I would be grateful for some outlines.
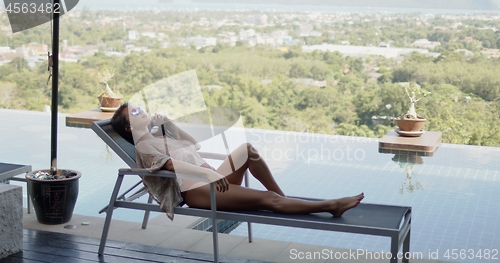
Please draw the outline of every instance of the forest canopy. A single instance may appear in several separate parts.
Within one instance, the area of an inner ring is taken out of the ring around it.
[[[435,30],[450,22],[439,17],[419,22],[420,15],[395,16],[399,19],[386,20],[348,21],[340,20],[320,30],[335,32],[335,38],[324,36],[314,38],[303,37],[302,41],[310,43],[331,43],[335,41],[347,41],[359,45],[372,45],[384,40],[396,46],[404,46],[420,38],[442,42],[433,51],[441,54],[435,57],[414,53],[394,59],[379,56],[363,57],[345,56],[338,52],[303,52],[300,45],[284,46],[279,48],[263,45],[250,46],[240,41],[233,46],[219,43],[214,46],[201,47],[174,45],[177,37],[216,34],[239,30],[233,26],[217,27],[203,27],[194,25],[192,21],[207,16],[224,17],[225,13],[201,12],[196,16],[190,13],[171,13],[167,16],[160,12],[147,12],[127,13],[83,10],[78,18],[68,18],[62,26],[61,37],[76,45],[96,45],[100,52],[83,57],[76,62],[61,62],[59,76],[59,112],[72,113],[98,108],[97,96],[103,91],[97,75],[107,68],[116,74],[108,85],[123,94],[126,100],[142,88],[166,77],[192,69],[196,70],[207,106],[230,107],[240,111],[246,127],[292,131],[372,137],[381,137],[394,127],[393,118],[403,115],[408,110],[409,102],[401,83],[417,84],[432,93],[417,103],[417,113],[428,119],[424,130],[443,132],[443,142],[450,143],[495,146],[500,145],[500,60],[479,53],[484,48],[497,48],[500,43],[500,33],[489,28],[500,27],[499,21],[462,20],[460,30]],[[0,66],[0,107],[4,108],[42,111],[50,102],[51,89],[47,82],[47,62],[30,65],[22,56]],[[127,43],[123,20],[117,19],[116,25],[88,21],[108,20],[114,16],[134,17],[138,21],[163,21],[164,29],[158,29],[172,45],[164,46],[148,37],[135,40],[135,46],[147,46],[150,52],[132,52],[123,57],[105,55],[109,51],[124,51]],[[28,42],[50,43],[50,31],[46,25],[8,36],[0,30],[0,41],[14,48]],[[288,30],[293,38],[299,37],[294,24],[280,24],[271,29],[267,27],[255,28],[259,32],[268,33],[275,29]],[[458,49],[471,51],[472,56],[453,51]],[[0,15],[0,21],[6,24],[6,18]],[[179,25],[173,31],[170,25]]]
[[[201,86],[218,86],[223,88],[202,88],[207,106],[233,107],[243,114],[245,127],[373,137],[381,137],[394,125],[390,119],[405,113],[409,105],[404,89],[398,82],[417,83],[432,93],[417,104],[417,112],[428,119],[426,130],[442,131],[444,142],[466,144],[500,146],[500,99],[500,63],[496,60],[477,59],[468,61],[459,56],[433,59],[417,54],[411,54],[400,66],[386,65],[387,60],[372,58],[370,62],[381,68],[394,67],[387,77],[381,77],[376,81],[369,81],[363,66],[366,62],[359,58],[343,57],[340,53],[324,52],[303,53],[299,50],[293,51],[296,55],[291,58],[284,51],[267,48],[221,47],[218,52],[202,52],[188,48],[173,47],[146,53],[133,53],[122,59],[111,58],[99,53],[75,63],[62,63],[60,67],[59,101],[62,112],[77,112],[97,107],[97,96],[100,90],[97,75],[105,66],[116,73],[109,85],[125,94],[125,100],[142,88],[163,78],[195,68]],[[0,107],[42,111],[44,105],[49,104],[50,87],[46,85],[47,72],[44,63],[32,69],[20,58],[0,67],[0,86],[3,94]],[[308,78],[326,80],[327,85],[322,87],[308,86],[296,80]]]

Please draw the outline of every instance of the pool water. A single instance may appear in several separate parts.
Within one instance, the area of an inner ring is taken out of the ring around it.
[[[421,253],[427,259],[430,252],[439,251],[439,260],[453,260],[444,256],[446,251],[465,249],[480,252],[500,250],[500,148],[442,144],[432,156],[417,156],[412,153],[379,153],[378,139],[262,130],[245,129],[246,140],[255,146],[268,163],[279,184],[287,195],[328,199],[365,193],[364,203],[411,206],[413,210],[411,241],[411,251]],[[82,172],[79,195],[74,214],[105,217],[97,212],[107,204],[116,178],[117,169],[128,166],[117,156],[108,150],[102,140],[89,129],[65,127],[65,114],[60,114],[59,121],[58,154],[58,167],[62,169],[73,169]],[[30,164],[35,169],[47,169],[50,164],[50,113],[19,111],[0,109],[0,144],[0,161],[10,163]],[[352,249],[365,249],[376,252],[389,250],[389,238],[253,224],[254,237]],[[113,215],[114,219],[140,222],[144,212],[117,208]],[[246,235],[246,224],[242,224],[230,233],[234,235]],[[455,261],[465,262],[490,262],[476,257]],[[202,150],[210,150],[218,143],[202,142]],[[124,186],[133,185],[138,179],[133,177],[125,179]],[[263,189],[259,182],[252,178],[250,182],[252,188]],[[154,216],[163,216],[168,220],[163,214],[154,213]],[[227,132],[229,140],[234,136]],[[229,145],[238,145],[236,140]],[[18,182],[13,183],[25,186]]]
[[[365,203],[412,206],[411,252],[421,252],[425,258],[429,258],[429,254],[438,251],[440,260],[448,260],[466,262],[480,262],[489,260],[477,258],[480,254],[484,254],[489,250],[491,256],[500,249],[500,148],[443,144],[430,157],[412,152],[379,153],[378,140],[365,138],[264,131],[251,131],[247,137],[270,163],[278,182],[287,195],[331,199],[365,192]],[[389,238],[362,235],[254,224],[254,237],[352,249],[365,249],[376,252],[389,251]],[[467,250],[466,259],[453,258],[451,249]],[[246,226],[244,223],[230,233],[236,235],[246,235]],[[253,179],[251,186],[258,187],[259,183]],[[449,257],[445,257],[448,250]],[[471,256],[473,250],[475,255]]]

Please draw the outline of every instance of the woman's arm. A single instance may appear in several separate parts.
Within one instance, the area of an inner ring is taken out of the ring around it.
[[[198,150],[201,148],[201,145],[190,135],[181,129],[174,123],[173,123],[177,128],[179,132],[179,134],[183,139],[191,141],[194,145],[197,151]]]
[[[159,120],[164,123],[171,123],[174,128],[178,130],[177,131],[179,134],[180,138],[190,141],[193,143],[197,151],[198,150],[201,148],[201,145],[190,135],[186,132],[180,128],[170,119],[166,116],[158,114],[156,114],[153,116],[153,120]]]
[[[167,170],[181,174],[187,174],[192,175],[198,177],[206,178],[212,182],[216,183],[217,191],[222,192],[227,191],[229,187],[229,183],[226,178],[226,177],[210,169],[205,168],[196,166],[185,162],[171,159],[169,159],[165,164],[163,168]]]

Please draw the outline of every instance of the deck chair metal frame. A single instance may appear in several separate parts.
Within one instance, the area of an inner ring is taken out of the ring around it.
[[[244,211],[232,212],[216,210],[215,188],[213,183],[210,183],[211,210],[201,209],[179,206],[174,209],[173,213],[206,218],[210,218],[212,223],[214,262],[219,262],[217,220],[228,220],[248,222],[249,239],[251,243],[251,232],[250,223],[257,223],[293,227],[381,236],[389,237],[392,256],[390,263],[396,263],[399,250],[402,245],[402,262],[409,262],[411,223],[411,207],[360,203],[356,208],[348,210],[341,218],[334,218],[328,213],[318,213],[302,215],[288,215],[275,213],[268,211]],[[91,126],[92,130],[131,168],[119,169],[117,179],[108,205],[100,212],[107,212],[100,243],[98,254],[103,255],[114,208],[127,208],[145,211],[142,228],[146,228],[150,211],[163,212],[158,205],[152,203],[153,197],[148,197],[148,203],[135,201],[140,197],[148,192],[143,188],[128,197],[125,196],[132,192],[134,188],[141,186],[141,180],[131,188],[119,195],[121,185],[125,176],[154,176],[176,178],[176,173],[164,170],[153,173],[136,167],[134,152],[134,146],[118,135],[112,128],[109,119],[95,122]],[[209,159],[225,159],[226,155],[200,152],[201,157]],[[320,199],[300,198],[307,200],[318,200]],[[247,176],[245,182],[249,182]]]

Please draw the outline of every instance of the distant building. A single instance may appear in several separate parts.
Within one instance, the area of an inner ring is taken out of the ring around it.
[[[435,25],[434,30],[441,30],[446,31],[450,30],[450,28],[442,26],[436,26]]]
[[[285,39],[284,37],[283,42],[283,43],[289,46],[292,46],[300,44],[300,40],[296,39],[292,39],[291,37],[288,39],[289,38]]]
[[[470,36],[466,36],[465,38],[464,36],[464,41],[466,42],[470,42],[474,41],[474,38]]]
[[[328,86],[327,85],[327,81],[326,80],[322,81],[315,80],[310,78],[302,78],[298,79],[293,79],[291,80],[295,83],[301,84],[307,86],[324,87]]]
[[[161,32],[156,34],[157,35],[157,39],[161,41],[165,39],[166,37],[168,40],[168,36],[164,35],[166,34]]]
[[[267,24],[268,20],[268,16],[266,14],[262,14],[262,15],[249,16],[246,18],[246,22],[249,24]]]
[[[48,52],[48,45],[46,44],[39,44],[35,42],[31,42],[27,44],[27,48],[30,56],[46,56]]]
[[[111,51],[104,52],[105,55],[109,57],[116,57],[123,58],[127,56],[127,53],[123,52],[112,51]]]
[[[137,40],[139,39],[139,35],[138,31],[134,30],[129,30],[128,33],[128,39],[131,40]]]
[[[274,81],[271,79],[262,79],[261,82],[262,85],[267,85],[272,83]]]
[[[410,87],[412,84],[408,82],[398,82],[398,84],[402,87]],[[419,84],[415,83],[413,83],[413,86],[417,88],[421,88],[421,86]]]
[[[498,49],[485,49],[487,48],[480,50],[480,53],[486,55],[489,59],[494,58],[500,58],[500,50]]]
[[[311,31],[309,34],[310,37],[321,37],[322,35],[322,33],[318,31]]]
[[[298,32],[297,32],[300,37],[306,37],[310,36],[310,33],[314,30],[314,26],[311,24],[306,24],[304,25],[300,25],[299,29],[298,27]]]
[[[451,28],[456,29],[462,26],[462,22],[456,22],[452,24],[451,27]]]
[[[377,79],[383,75],[383,74],[376,72],[370,72],[369,74],[368,72],[369,80],[368,78],[367,82],[373,82],[371,81],[375,82],[379,80]]]
[[[98,53],[99,49],[97,45],[87,45],[85,46],[68,46],[65,51],[68,53],[71,53],[75,56],[73,57],[89,56],[93,56],[97,51]]]
[[[263,14],[259,16],[257,22],[258,20],[258,24],[267,24],[268,20],[268,16],[265,14]]]
[[[289,35],[288,36],[288,31],[286,30],[276,30],[271,33],[271,36],[276,37],[288,37]]]
[[[242,42],[247,44],[249,47],[253,47],[253,46],[257,45],[257,43],[256,39],[251,39],[247,40],[242,40]]]
[[[378,47],[386,48],[390,48],[391,44],[390,46],[390,43],[382,42],[380,43],[379,43]]]
[[[215,89],[219,90],[223,89],[223,86],[217,85],[206,85],[204,86],[200,86],[203,88],[211,89]]]
[[[124,44],[124,46],[125,50],[130,51],[128,50],[132,50],[135,46],[136,45],[129,43],[128,43]]]
[[[474,56],[474,53],[472,51],[465,49],[456,49],[458,50],[454,50],[454,52],[459,53],[467,57]]]
[[[12,35],[12,31],[11,27],[7,26],[0,25],[0,31],[3,31],[4,32],[6,36],[10,36]]]
[[[210,22],[207,18],[203,17],[198,21],[198,25],[203,27],[207,27],[210,26]]]
[[[241,40],[245,40],[256,35],[255,30],[251,29],[245,30],[243,29],[239,31],[239,36]]]
[[[140,34],[142,35],[141,36],[152,38],[156,38],[156,33],[154,32],[144,32]]]
[[[8,53],[12,52],[10,48],[11,47],[4,46],[0,46],[0,54],[3,53]]]
[[[489,26],[485,26],[487,27],[477,28],[479,30],[492,30],[493,32],[497,32],[498,30],[497,28]]]
[[[426,49],[408,48],[387,48],[377,47],[357,46],[341,45],[324,44],[320,45],[302,46],[302,50],[305,52],[311,52],[315,50],[326,52],[325,51],[333,52],[337,51],[341,53],[345,56],[358,57],[365,57],[369,56],[374,55],[382,56],[388,58],[395,58],[404,56],[413,52],[417,52],[423,54],[434,57],[439,56],[439,53],[430,52]]]
[[[278,44],[276,40],[273,37],[269,36],[264,36],[260,39],[262,39],[262,44],[266,45],[275,46]],[[281,42],[282,44],[282,39]]]
[[[0,53],[0,66],[6,64],[10,62],[14,59],[18,57],[18,55],[16,53],[12,52],[8,52],[4,53]]]
[[[191,37],[186,39],[185,42],[186,45],[190,45],[192,44],[198,49],[209,46],[215,46],[217,43],[217,39],[213,37],[204,37],[199,36],[195,37]]]
[[[24,44],[22,47],[19,47],[15,49],[17,56],[22,57],[26,57],[30,56],[29,53],[28,47],[27,49]]]
[[[78,61],[78,59],[73,57],[68,57],[68,54],[64,52],[61,52],[59,56],[59,60],[62,61],[70,63],[77,63]]]
[[[310,31],[302,31],[299,33],[299,37],[308,37],[310,33]]]
[[[152,52],[151,51],[151,49],[147,48],[149,47],[143,46],[138,46],[140,47],[135,47],[130,50],[130,52],[146,53]]]
[[[235,45],[238,40],[238,38],[234,32],[225,32],[217,35],[218,38],[218,42],[222,44],[227,44],[232,46],[236,46]]]
[[[436,47],[441,45],[441,43],[437,41],[430,41],[427,39],[419,39],[415,41],[410,45],[412,46],[422,48],[434,49]]]

